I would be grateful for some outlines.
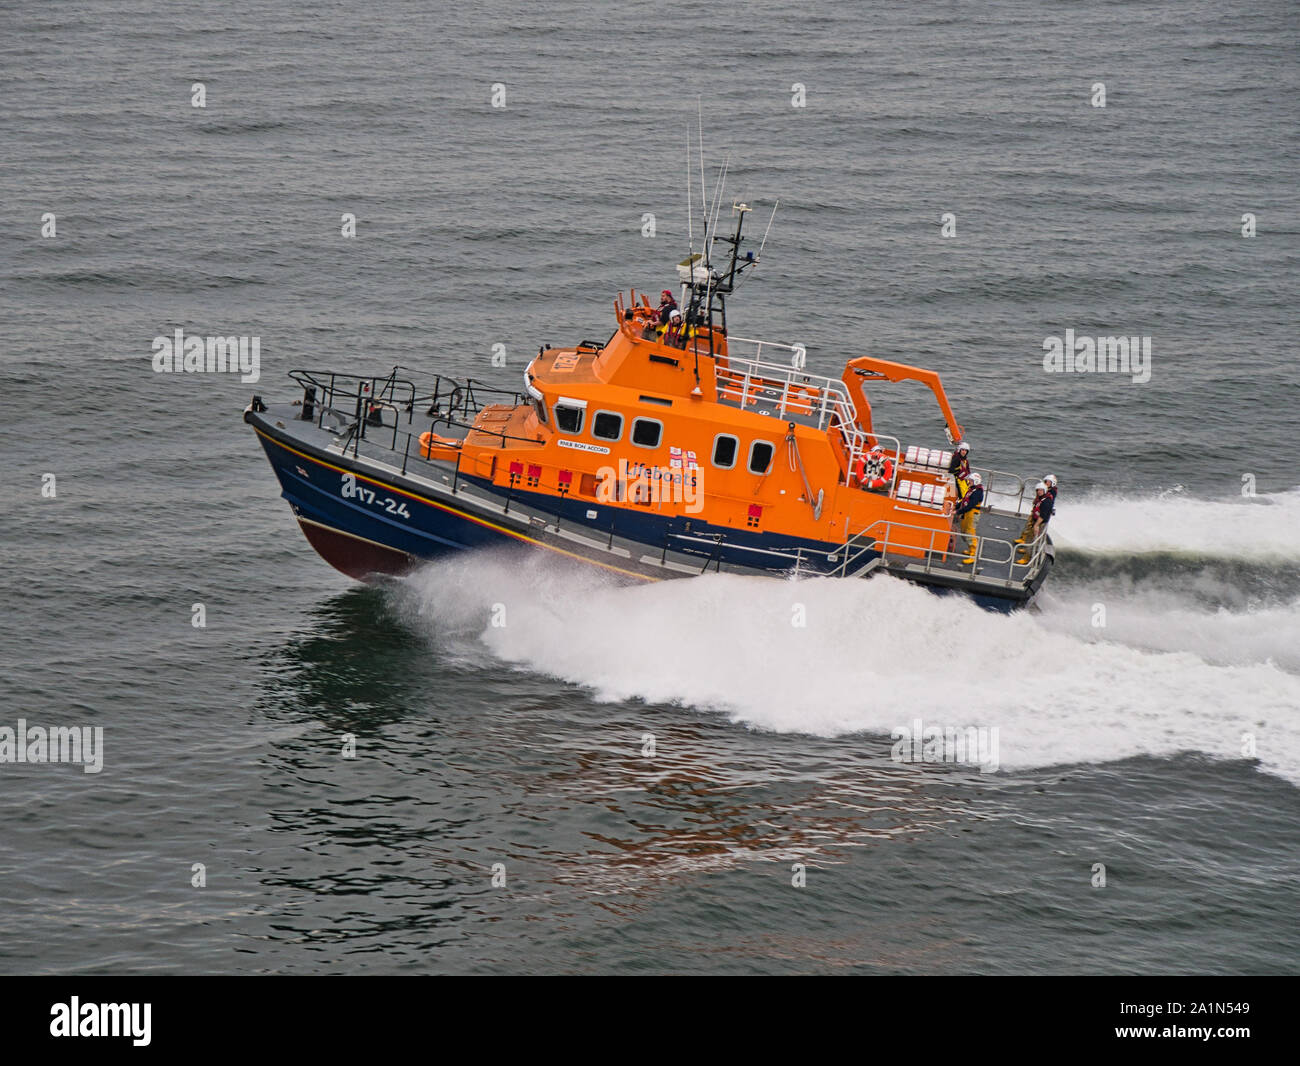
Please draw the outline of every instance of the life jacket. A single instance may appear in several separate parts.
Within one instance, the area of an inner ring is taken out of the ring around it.
[[[1054,511],[1055,499],[1049,490],[1037,501],[1034,510],[1034,518],[1045,523],[1050,520]]]
[[[657,310],[657,314],[658,320],[661,325],[667,325],[672,311],[676,309],[678,305],[674,299],[670,297],[662,300]]]
[[[960,451],[955,451],[949,463],[949,473],[961,480],[965,481],[969,480],[970,475],[969,458],[969,453],[965,453]]]
[[[980,485],[971,485],[962,497],[957,506],[956,511],[959,516],[963,516],[969,512],[977,512],[984,499],[984,488]]]

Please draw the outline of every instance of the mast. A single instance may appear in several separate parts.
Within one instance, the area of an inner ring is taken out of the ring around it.
[[[723,336],[727,333],[726,312],[726,300],[734,291],[744,271],[758,263],[758,257],[751,251],[741,253],[745,217],[752,209],[749,205],[735,200],[732,209],[736,221],[733,234],[716,236],[716,209],[713,222],[715,236],[706,240],[704,256],[704,278],[696,277],[693,262],[690,275],[692,290],[690,310],[692,323],[718,329]],[[726,265],[719,270],[715,270],[711,256],[711,247],[716,239],[729,247]]]
[[[693,235],[693,210],[690,171],[689,128],[687,138],[688,258],[678,265],[679,278],[689,287],[689,300],[684,312],[684,325],[689,328],[709,330],[709,355],[716,355],[714,329],[723,337],[727,335],[726,300],[735,290],[745,270],[757,264],[773,222],[770,218],[757,256],[753,251],[741,252],[745,217],[752,209],[747,203],[733,199],[732,212],[735,217],[735,230],[730,236],[718,237],[718,222],[730,161],[726,159],[719,171],[711,205],[707,202],[704,171],[702,107],[700,111],[699,140],[701,177],[700,186],[703,212],[701,253],[695,253]],[[721,271],[715,271],[712,258],[714,243],[720,239],[729,247],[726,265]],[[698,348],[695,352],[696,389],[699,389]]]

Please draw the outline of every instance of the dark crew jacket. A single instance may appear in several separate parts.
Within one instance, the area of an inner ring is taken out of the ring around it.
[[[960,517],[977,508],[981,505],[984,499],[984,491],[981,485],[972,485],[961,499],[955,510],[955,514]]]

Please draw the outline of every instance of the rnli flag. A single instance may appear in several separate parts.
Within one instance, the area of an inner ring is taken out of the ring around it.
[[[683,465],[683,457],[682,450],[678,447],[670,447],[670,467],[675,468],[681,468]]]

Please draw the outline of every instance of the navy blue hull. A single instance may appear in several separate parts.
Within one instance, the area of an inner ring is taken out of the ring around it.
[[[322,551],[327,561],[349,575],[362,578],[378,573],[397,573],[410,568],[420,560],[433,559],[452,552],[519,542],[520,537],[490,524],[374,480],[360,476],[286,446],[259,432],[259,438],[282,487],[282,494],[319,551],[324,541],[328,552]]]
[[[386,481],[339,464],[350,461],[333,453],[311,454],[307,445],[292,447],[258,427],[257,432],[286,498],[310,543],[324,559],[342,572],[359,580],[407,572],[423,561],[461,551],[523,543],[582,560],[631,579],[650,580],[732,566],[751,572],[787,573],[792,567],[788,553],[803,547],[803,573],[834,572],[836,544],[796,543],[756,531],[737,531],[681,518],[594,505],[591,501],[518,491],[511,496],[512,507],[597,537],[614,534],[637,549],[621,557],[610,554],[575,551],[573,541],[562,541],[537,524],[503,518],[499,502],[495,511],[476,511],[472,501],[449,490],[440,501],[399,476]],[[1024,605],[1025,599],[989,595],[928,581],[920,582],[936,594],[960,593],[987,609],[1006,613]],[[644,563],[642,553],[660,562],[661,548],[669,542],[676,558],[695,559],[700,569],[669,570]],[[482,498],[500,501],[500,489],[490,483],[461,476],[459,485],[480,490]],[[588,515],[600,510],[618,529],[601,529]],[[855,561],[855,572],[869,563],[875,553],[866,553]],[[717,548],[706,537],[724,535],[728,543]]]
[[[444,502],[339,466],[339,456],[320,457],[285,444],[259,429],[258,435],[290,505],[313,546],[335,567],[360,580],[377,573],[401,573],[420,562],[456,551],[523,543],[578,558],[611,571],[640,579],[657,579],[674,573],[652,571],[635,559],[606,561],[573,551],[570,544],[558,544],[543,530],[527,527],[511,528],[498,513],[476,513],[469,502],[453,494]],[[621,539],[635,541],[646,554],[658,553],[672,533],[703,537],[724,533],[732,544],[717,550],[709,544],[672,543],[674,553],[698,556],[701,570],[719,563],[778,573],[791,569],[789,557],[759,555],[763,551],[790,551],[799,545],[759,533],[744,533],[680,519],[613,508],[602,508],[617,530],[596,527],[585,515],[597,506],[588,501],[517,491],[512,496],[512,507],[546,515],[570,528],[601,536],[614,533]],[[459,477],[459,484],[483,490],[483,497],[500,499],[500,489],[483,480]],[[830,570],[834,565],[826,557],[835,545],[805,544]]]

